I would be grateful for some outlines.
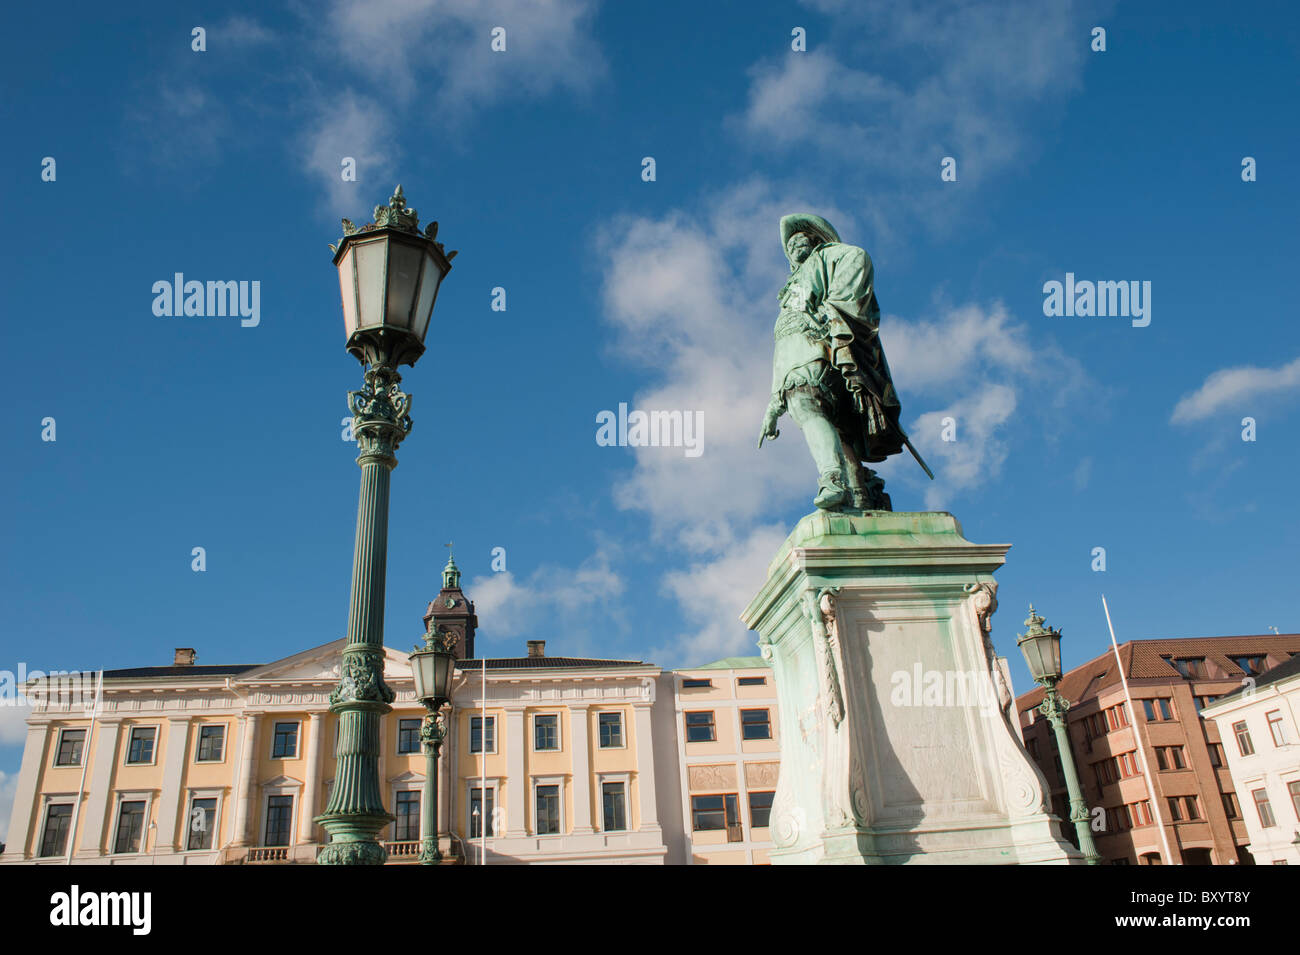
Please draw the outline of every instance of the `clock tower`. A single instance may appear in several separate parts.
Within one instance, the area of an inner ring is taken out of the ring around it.
[[[432,627],[455,634],[455,659],[474,658],[474,639],[477,621],[473,603],[466,598],[460,587],[461,572],[454,561],[454,557],[449,554],[449,559],[442,572],[443,584],[442,590],[429,604],[423,618],[427,633]]]

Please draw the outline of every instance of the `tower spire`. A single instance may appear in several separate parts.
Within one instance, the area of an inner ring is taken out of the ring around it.
[[[449,542],[445,545],[449,550],[449,555],[447,563],[443,570],[443,589],[458,589],[460,586],[460,571],[454,560],[454,555],[452,551],[454,542]]]

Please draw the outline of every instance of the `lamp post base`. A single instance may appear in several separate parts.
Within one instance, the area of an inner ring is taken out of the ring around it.
[[[315,818],[315,822],[330,834],[330,843],[321,849],[317,857],[317,863],[324,865],[383,865],[387,862],[388,852],[378,840],[378,833],[395,819],[390,814],[350,813],[326,813]]]

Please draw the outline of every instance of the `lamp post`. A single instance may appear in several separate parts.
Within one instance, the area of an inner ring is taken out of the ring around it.
[[[343,219],[344,236],[332,249],[339,276],[348,352],[363,364],[363,388],[349,393],[361,478],[347,637],[342,656],[340,682],[330,696],[330,710],[339,717],[336,777],[327,808],[314,820],[329,833],[329,843],[318,854],[320,864],[379,865],[388,856],[377,834],[395,818],[384,809],[378,772],[381,717],[390,711],[394,694],[384,681],[383,619],[390,475],[397,462],[394,451],[411,430],[410,397],[400,390],[400,364],[413,365],[424,351],[424,340],[440,283],[450,269],[451,257],[436,240],[437,222],[419,232],[417,212],[407,207],[400,184],[387,204],[374,207],[374,221],[360,228]]]
[[[1030,605],[1029,617],[1025,622],[1028,632],[1018,637],[1018,644],[1024,655],[1033,679],[1044,688],[1044,698],[1038,710],[1052,723],[1061,758],[1070,804],[1070,819],[1074,824],[1080,847],[1089,865],[1100,864],[1101,858],[1093,841],[1088,810],[1079,781],[1066,725],[1066,716],[1070,703],[1056,689],[1062,674],[1060,647],[1061,631],[1044,627],[1045,619]]]
[[[438,787],[437,782],[438,759],[441,746],[447,734],[447,720],[439,710],[449,701],[455,665],[456,635],[449,631],[437,632],[433,623],[425,636],[425,646],[415,648],[409,657],[411,665],[416,698],[421,701],[428,711],[422,723],[420,733],[426,761],[421,808],[421,849],[419,860],[424,865],[438,864],[442,859],[438,845],[437,814]]]

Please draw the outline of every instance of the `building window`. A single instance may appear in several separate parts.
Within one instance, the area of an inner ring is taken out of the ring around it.
[[[1254,750],[1246,721],[1240,721],[1233,724],[1233,731],[1237,741],[1240,755],[1245,756],[1254,755]]]
[[[1131,806],[1131,815],[1133,816],[1135,826],[1143,826],[1151,824],[1153,820],[1150,808],[1150,804],[1148,800],[1141,800]]]
[[[224,750],[225,726],[220,724],[200,725],[196,757],[196,762],[222,762]]]
[[[135,853],[140,851],[142,834],[144,830],[145,801],[124,801],[120,803],[116,836],[114,846],[114,853]]]
[[[1275,747],[1281,747],[1288,743],[1284,726],[1282,712],[1277,710],[1266,712],[1266,718]]]
[[[1188,821],[1196,821],[1201,818],[1197,796],[1193,795],[1187,795],[1183,797],[1185,813]]]
[[[186,851],[208,850],[213,847],[215,832],[217,798],[191,798],[186,841]]]
[[[598,739],[600,748],[621,748],[623,745],[622,714],[617,712],[603,712],[598,714]]]
[[[404,718],[399,720],[398,731],[398,744],[397,749],[399,754],[417,753],[420,749],[420,728],[422,720],[418,718]]]
[[[83,751],[86,733],[86,729],[61,729],[55,760],[55,766],[67,766],[76,767],[81,765]]]
[[[1221,744],[1217,743],[1208,743],[1207,746],[1211,766],[1215,768],[1219,768],[1223,766],[1223,753]]]
[[[1171,702],[1169,698],[1149,698],[1142,701],[1146,717],[1148,722],[1163,721],[1173,720]]]
[[[399,841],[414,841],[420,839],[420,791],[401,791],[396,793],[394,814],[396,818],[394,829],[394,840]]]
[[[607,782],[602,784],[603,818],[603,827],[605,831],[621,831],[626,830],[625,796],[625,787],[623,782]]]
[[[714,713],[710,711],[686,712],[685,721],[687,742],[701,742],[712,741],[716,740],[714,721]]]
[[[534,751],[554,751],[560,749],[559,734],[559,714],[539,714],[534,716]]]
[[[1227,818],[1232,819],[1236,819],[1240,818],[1240,809],[1236,798],[1235,793],[1222,793],[1222,799],[1224,808]]]
[[[1230,656],[1229,659],[1247,674],[1253,676],[1262,673],[1266,667],[1266,655],[1240,655],[1236,656]]]
[[[537,785],[535,798],[536,806],[536,831],[538,835],[555,834],[560,833],[560,794],[558,785]]]
[[[682,684],[683,688],[712,688],[712,683],[711,679],[683,679]]]
[[[1150,852],[1142,855],[1139,860],[1139,865],[1163,865],[1160,853]]]
[[[277,722],[274,727],[272,758],[277,759],[293,759],[297,757],[299,722]]]
[[[470,718],[470,753],[495,753],[496,749],[495,742],[495,716],[485,717],[475,716]],[[486,724],[486,733],[483,731]]]
[[[1198,696],[1196,699],[1198,710],[1202,710],[1210,705],[1220,698],[1220,695],[1207,695]]]
[[[1171,820],[1175,822],[1182,821],[1182,817],[1181,806],[1179,797],[1168,797],[1167,801],[1170,813]]]
[[[750,792],[748,796],[751,824],[751,828],[764,828],[769,826],[771,809],[774,797],[774,792]]]
[[[1182,746],[1169,746],[1167,747],[1156,747],[1156,753],[1158,766],[1161,771],[1176,770],[1181,770],[1186,768]]]
[[[766,685],[766,677],[762,676],[749,676],[745,677],[739,677],[737,682],[739,686],[761,686]]]
[[[264,845],[270,847],[290,845],[292,821],[293,795],[275,795],[268,797],[267,810],[267,820]],[[297,724],[277,724],[277,732],[280,725],[288,725],[296,728]]]
[[[1205,673],[1204,658],[1196,657],[1188,657],[1186,658],[1166,658],[1171,665],[1186,679],[1205,679]]]
[[[154,727],[133,727],[130,734],[127,760],[127,764],[149,764],[153,762],[156,730]]]
[[[73,806],[69,804],[49,804],[46,809],[46,816],[39,851],[41,857],[59,856],[65,853]]]
[[[1293,803],[1293,809],[1298,821],[1300,821],[1300,781],[1292,781],[1288,783],[1288,791]]]
[[[1266,789],[1253,790],[1252,795],[1262,828],[1271,828],[1276,825]]]
[[[493,817],[495,806],[495,792],[494,787],[487,787],[486,809],[483,805],[483,788],[474,787],[470,789],[469,814],[469,828],[470,838],[480,838],[484,835],[482,827],[486,823],[486,836],[491,837],[495,835],[493,824]]]
[[[739,821],[736,817],[737,797],[735,794],[691,796],[692,826],[694,831],[703,831],[722,830]]]
[[[742,738],[746,740],[772,739],[769,709],[741,709]]]

